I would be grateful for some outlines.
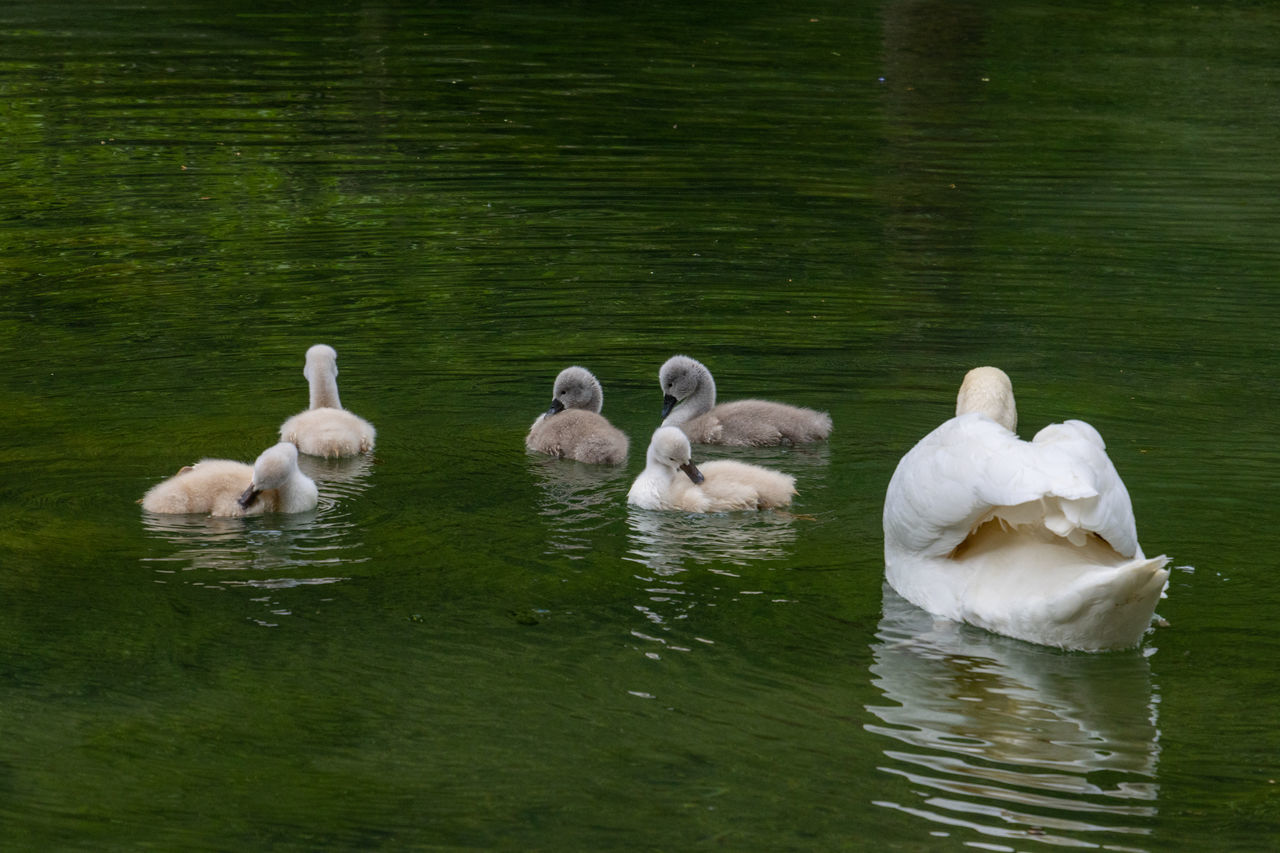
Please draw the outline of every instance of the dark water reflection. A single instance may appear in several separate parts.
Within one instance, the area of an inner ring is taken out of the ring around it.
[[[17,0],[1,7],[0,354],[0,564],[0,824],[14,849],[836,849],[1078,846],[1271,849],[1280,835],[1280,699],[1273,682],[1280,655],[1280,589],[1271,531],[1280,396],[1276,61],[1280,11],[1255,3],[1081,6],[923,2],[588,5],[555,3],[138,3]],[[1067,416],[1094,422],[1133,495],[1143,547],[1178,564],[1148,655],[1063,656],[936,624],[882,594],[881,500],[897,459],[948,414],[962,372],[985,362],[1011,373],[1026,433]],[[630,510],[624,499],[659,416],[658,365],[680,351],[711,366],[723,400],[757,396],[830,410],[832,440],[805,448],[696,449],[700,459],[736,457],[795,474],[799,493],[791,512],[696,517]],[[343,463],[304,460],[322,490],[318,510],[295,518],[226,520],[145,517],[133,502],[156,480],[204,454],[251,460],[307,401],[299,367],[306,347],[323,340],[339,350],[343,402],[379,428],[377,456]],[[601,470],[527,455],[521,442],[560,368],[586,364],[604,383],[607,415],[633,442],[627,465]]]
[[[931,834],[946,835],[948,827],[963,827],[988,838],[1020,842],[1031,840],[1062,846],[1102,846],[1106,849],[1143,849],[1159,810],[1158,760],[1161,750],[1158,723],[1159,692],[1153,687],[1147,657],[1138,653],[1093,656],[1058,653],[929,617],[885,587],[883,616],[873,650],[872,683],[888,702],[866,705],[881,722],[866,729],[893,744],[882,747],[885,763],[878,770],[911,782],[911,794],[905,799],[876,801],[877,805],[911,814],[936,827]]]

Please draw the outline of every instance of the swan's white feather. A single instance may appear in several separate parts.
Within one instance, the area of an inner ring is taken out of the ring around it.
[[[1097,650],[1137,645],[1167,580],[1166,557],[1147,559],[1139,546],[1130,497],[1096,430],[1084,421],[1071,420],[1044,428],[1029,443],[982,411],[962,412],[932,431],[901,459],[887,491],[883,518],[887,580],[901,595],[932,613],[1026,640],[1069,648]]]

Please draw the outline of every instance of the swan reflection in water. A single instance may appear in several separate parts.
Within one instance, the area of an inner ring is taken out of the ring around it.
[[[275,616],[289,615],[291,610],[280,601],[281,590],[331,584],[344,580],[341,568],[368,559],[361,554],[360,541],[351,539],[354,526],[346,506],[367,488],[373,460],[367,457],[328,460],[300,455],[299,466],[320,488],[319,504],[315,511],[289,515],[275,514],[245,518],[225,518],[195,515],[161,515],[142,512],[143,528],[154,537],[176,548],[170,552],[142,558],[160,575],[180,577],[184,583],[216,589],[246,588],[270,591],[255,600]]]
[[[625,558],[642,564],[658,575],[673,575],[685,570],[687,565],[725,563],[744,567],[753,562],[782,559],[787,555],[796,538],[795,517],[789,513],[772,511],[699,514],[646,510],[628,507],[629,545]]]
[[[1157,812],[1158,696],[1151,684],[1148,660],[1140,653],[1071,654],[1006,638],[930,616],[884,586],[884,613],[873,649],[873,684],[889,702],[866,707],[880,721],[865,728],[893,742],[884,747],[882,772],[908,781],[912,795],[876,803],[926,820],[934,835],[947,835],[949,828],[968,830],[985,837],[1114,850],[1140,850],[1141,837],[1149,834]],[[985,849],[1016,849],[985,841]]]
[[[646,656],[657,659],[662,651],[689,651],[697,645],[712,645],[715,640],[672,629],[687,619],[694,608],[722,606],[742,598],[768,595],[758,575],[735,571],[754,562],[784,559],[796,539],[795,518],[789,514],[771,511],[712,514],[691,514],[628,508],[628,547],[624,557],[648,570],[634,575],[641,585],[641,599],[632,606],[648,623],[630,633]],[[684,576],[695,566],[705,566],[706,572]]]
[[[375,461],[373,457],[367,454],[354,457],[340,458],[325,458],[300,454],[298,464],[303,473],[312,478],[321,488],[322,501],[326,495],[336,502],[340,502],[350,498],[354,498],[367,489]]]
[[[596,542],[595,532],[609,522],[611,513],[623,499],[629,481],[624,466],[594,465],[542,455],[529,454],[529,469],[540,487],[539,514],[548,520],[550,531],[547,553],[572,559],[582,559],[588,556]]]

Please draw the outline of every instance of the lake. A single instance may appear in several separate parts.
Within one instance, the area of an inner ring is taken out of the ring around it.
[[[1280,578],[1274,554],[1279,417],[1280,9],[1244,2],[1196,5],[929,2],[674,4],[315,2],[17,2],[1,8],[0,405],[9,424],[0,443],[0,830],[12,849],[1043,850],[1271,849],[1280,843]],[[1061,653],[933,619],[884,587],[881,507],[897,459],[950,413],[965,370],[998,364],[1014,381],[1023,436],[1072,416],[1096,425],[1132,495],[1144,551],[1171,556],[1169,590],[1140,649],[1104,654]],[[695,459],[742,458],[796,475],[795,512],[693,516],[628,509],[624,499],[661,412],[658,366],[676,352],[705,361],[724,400],[761,396],[830,411],[836,430],[825,444],[755,449],[695,447]],[[379,428],[372,458],[303,461],[321,487],[315,513],[239,519],[146,516],[135,503],[150,486],[203,456],[252,460],[308,402],[302,355],[317,341],[337,348],[342,403]],[[612,469],[527,454],[522,441],[563,366],[587,365],[604,383],[604,414],[631,437],[629,463]]]

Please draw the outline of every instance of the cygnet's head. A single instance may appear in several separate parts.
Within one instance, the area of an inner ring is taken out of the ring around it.
[[[695,484],[703,482],[704,476],[694,465],[691,460],[691,446],[688,438],[683,431],[676,427],[659,427],[653,434],[647,453],[647,461],[672,469],[681,469]]]
[[[664,394],[662,414],[663,419],[667,416],[677,403],[686,399],[702,386],[709,388],[712,402],[715,395],[715,385],[709,370],[699,361],[683,355],[677,355],[668,359],[661,367],[659,373],[660,386]]]
[[[957,397],[956,416],[974,412],[982,414],[1016,433],[1017,415],[1011,381],[1003,371],[996,367],[984,366],[970,370],[964,378]]]
[[[313,381],[321,376],[328,375],[335,377],[339,374],[336,364],[336,351],[330,346],[323,344],[315,344],[307,350],[304,369],[304,377],[309,381]]]
[[[286,484],[298,468],[298,452],[296,446],[290,442],[281,442],[262,452],[255,462],[252,481],[249,486],[239,498],[239,503],[243,509],[252,505],[262,491],[277,489]]]
[[[553,388],[553,401],[546,415],[552,415],[564,410],[578,408],[598,413],[602,410],[603,394],[600,382],[587,370],[579,366],[572,366],[565,369],[557,376]]]

